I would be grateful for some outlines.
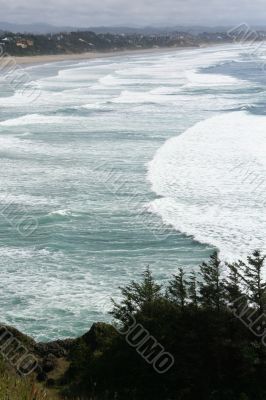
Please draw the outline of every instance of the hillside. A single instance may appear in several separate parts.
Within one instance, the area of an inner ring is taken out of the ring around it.
[[[46,55],[53,54],[65,54],[82,53],[94,51],[110,51],[136,49],[165,48],[168,47],[196,47],[212,43],[221,43],[232,42],[232,38],[225,33],[210,33],[192,34],[185,32],[177,32],[152,34],[128,33],[97,33],[90,31],[79,31],[75,32],[64,32],[53,34],[40,35],[34,34],[15,34],[10,32],[0,33],[0,43],[5,53],[14,56]]]
[[[88,332],[79,338],[47,343],[38,343],[13,328],[2,326],[0,330],[1,355],[6,359],[1,363],[0,374],[0,399],[23,400],[88,399],[111,400],[264,400],[266,396],[266,366],[265,293],[266,283],[263,278],[265,257],[256,250],[248,259],[227,266],[229,274],[224,279],[223,272],[224,265],[215,253],[209,261],[201,264],[198,276],[192,272],[186,274],[182,268],[170,280],[165,288],[156,283],[149,269],[145,271],[141,282],[133,281],[121,290],[122,299],[120,303],[113,302],[114,307],[111,313],[117,322],[110,325],[102,323],[95,323]],[[23,349],[28,353],[27,362],[20,362]]]

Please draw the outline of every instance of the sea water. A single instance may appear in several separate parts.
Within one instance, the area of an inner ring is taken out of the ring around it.
[[[109,320],[110,298],[120,299],[118,287],[140,277],[144,269],[149,265],[159,283],[164,284],[181,265],[188,271],[195,268],[217,248],[224,259],[243,257],[256,248],[265,249],[266,225],[264,206],[265,201],[266,99],[266,74],[263,69],[263,56],[253,55],[249,46],[226,45],[207,48],[143,53],[80,61],[68,61],[26,67],[30,82],[14,87],[3,73],[0,82],[0,166],[0,253],[1,321],[15,326],[39,340],[47,340],[79,335],[87,331],[93,322]]]

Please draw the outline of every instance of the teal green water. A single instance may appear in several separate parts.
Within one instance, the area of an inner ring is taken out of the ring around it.
[[[158,172],[155,165],[148,176],[150,164],[157,152],[169,138],[179,136],[190,127],[203,120],[239,107],[255,94],[255,90],[247,90],[232,76],[205,74],[201,69],[238,59],[242,49],[223,46],[215,48],[177,51],[117,57],[78,62],[65,62],[29,67],[27,71],[31,78],[31,88],[37,87],[41,95],[34,100],[17,90],[11,94],[7,83],[3,78],[0,88],[0,140],[1,190],[0,194],[1,310],[1,320],[15,326],[41,340],[79,335],[86,331],[93,322],[109,319],[110,298],[119,296],[118,286],[138,278],[148,264],[159,281],[164,282],[180,266],[190,269],[206,258],[218,243],[206,239],[194,241],[195,233],[186,226],[180,214],[180,230],[176,224],[171,224],[171,215],[164,215],[161,204],[155,206],[165,193],[159,193],[160,181],[155,176]],[[193,177],[186,183],[181,170],[160,178],[173,188],[179,175],[183,186],[192,187]],[[31,234],[25,222],[30,217],[39,224]],[[184,147],[184,163],[189,156],[189,149]],[[176,197],[182,197],[180,186]]]

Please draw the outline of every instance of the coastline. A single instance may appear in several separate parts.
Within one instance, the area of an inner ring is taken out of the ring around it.
[[[61,62],[71,60],[75,61],[78,60],[91,60],[101,58],[115,57],[116,56],[145,54],[167,52],[171,51],[175,51],[183,49],[189,49],[190,47],[168,47],[163,48],[139,49],[125,50],[119,51],[97,52],[78,53],[64,54],[47,55],[25,56],[20,57],[16,56],[9,56],[13,60],[19,65],[27,65],[40,64],[54,62]],[[5,58],[0,58],[0,67],[4,62]]]

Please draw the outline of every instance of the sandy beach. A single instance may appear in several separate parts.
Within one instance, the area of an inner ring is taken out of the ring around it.
[[[24,65],[42,63],[56,62],[72,60],[83,60],[110,57],[125,55],[130,55],[143,53],[166,52],[179,50],[182,48],[175,48],[172,47],[168,48],[163,48],[141,49],[137,49],[120,51],[102,52],[91,52],[75,54],[64,54],[50,55],[28,56],[16,57],[10,56],[15,63],[19,65]],[[6,58],[1,57],[0,60],[0,64],[8,64]]]

